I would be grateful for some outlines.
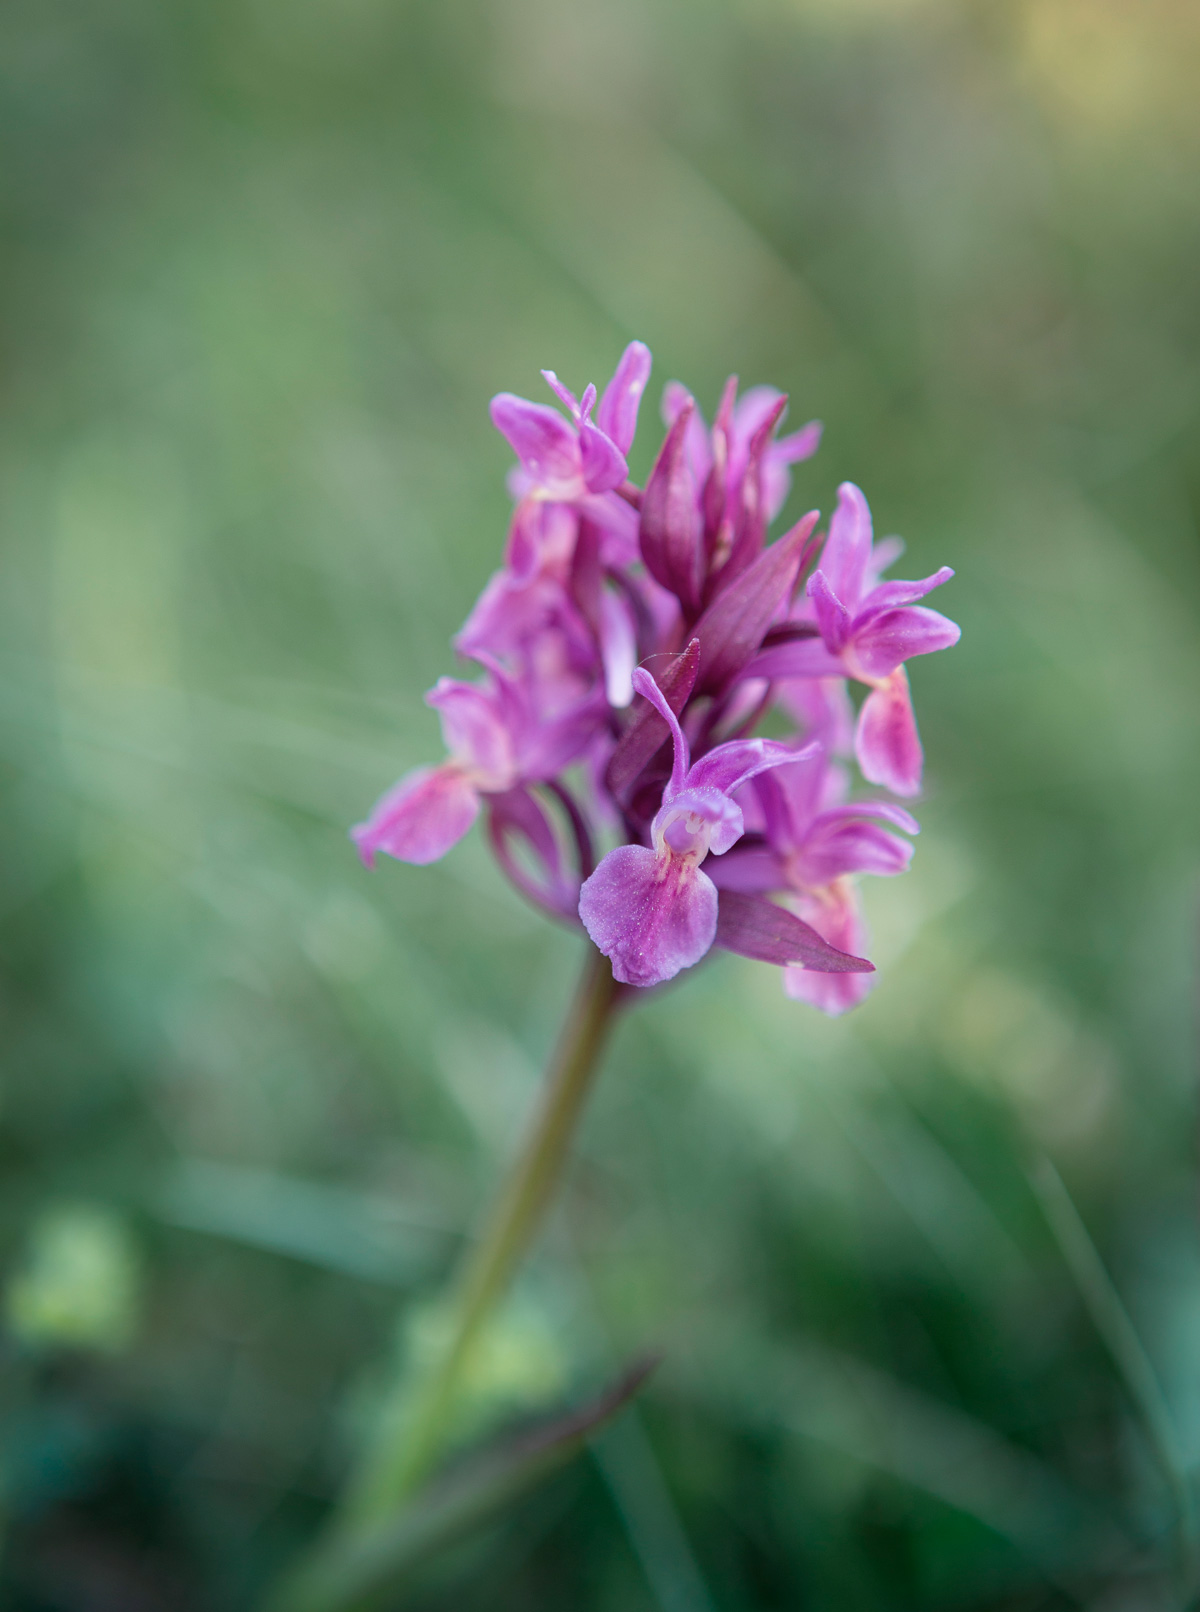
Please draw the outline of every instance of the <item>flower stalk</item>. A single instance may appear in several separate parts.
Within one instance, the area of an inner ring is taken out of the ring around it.
[[[538,1231],[558,1185],[599,1062],[620,990],[604,957],[590,946],[581,979],[552,1056],[533,1122],[494,1207],[458,1278],[450,1337],[445,1350],[417,1390],[402,1423],[388,1427],[346,1495],[337,1526],[350,1527],[375,1520],[405,1502],[428,1476],[444,1447],[462,1383],[480,1339]]]

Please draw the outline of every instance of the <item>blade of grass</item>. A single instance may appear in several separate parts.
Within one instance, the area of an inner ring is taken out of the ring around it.
[[[1142,1421],[1175,1503],[1179,1587],[1185,1603],[1195,1590],[1199,1564],[1195,1506],[1169,1410],[1155,1372],[1125,1306],[1074,1203],[1052,1162],[1043,1154],[1030,1171],[1030,1178],[1048,1223],[1092,1321],[1113,1362]]]
[[[635,1394],[658,1363],[655,1357],[635,1363],[613,1386],[584,1407],[543,1425],[456,1468],[416,1497],[391,1517],[337,1537],[320,1556],[312,1558],[272,1599],[269,1612],[365,1612],[390,1596],[434,1555],[477,1527],[572,1459],[594,1432],[611,1420]]]
[[[633,1408],[623,1417],[609,1425],[591,1442],[590,1451],[604,1479],[650,1586],[664,1612],[714,1612],[713,1604],[637,1410]]]

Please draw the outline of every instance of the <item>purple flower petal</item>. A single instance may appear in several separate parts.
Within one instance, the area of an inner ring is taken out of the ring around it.
[[[603,494],[619,486],[627,479],[628,469],[624,456],[607,435],[592,422],[590,417],[596,394],[594,385],[589,385],[580,404],[579,428],[581,457],[584,480],[589,491],[594,494]]]
[[[868,695],[860,711],[855,740],[856,753],[863,776],[869,781],[887,788],[900,796],[913,796],[919,792],[923,765],[923,754],[912,709],[908,680],[904,668],[900,667]]]
[[[425,696],[427,704],[438,711],[445,743],[454,760],[470,770],[484,788],[504,789],[512,782],[514,765],[512,732],[504,718],[503,703],[490,688],[442,677]]]
[[[624,457],[614,443],[601,430],[585,419],[580,426],[580,445],[584,480],[589,491],[599,495],[620,486],[628,477],[628,467]]]
[[[859,915],[857,893],[847,881],[839,881],[818,896],[800,899],[797,904],[804,919],[833,947],[849,952],[858,952],[865,948],[867,936]],[[865,973],[820,973],[789,966],[783,973],[784,992],[792,999],[805,1001],[831,1016],[837,1016],[857,1005],[875,985],[873,977]]]
[[[566,565],[574,549],[579,521],[578,515],[570,505],[535,497],[521,497],[514,510],[505,551],[505,566],[520,582],[540,571],[557,569]]]
[[[642,557],[652,576],[679,598],[686,610],[694,611],[699,603],[702,550],[700,513],[697,506],[696,487],[685,449],[685,437],[695,409],[690,398],[683,406],[668,433],[650,475],[643,497],[639,532]]]
[[[638,542],[639,518],[638,511],[612,490],[600,494],[584,493],[573,501],[574,510],[595,524],[603,533],[602,556],[605,565],[611,568],[623,568],[633,564],[641,557]]]
[[[733,415],[737,389],[737,376],[730,376],[727,380],[710,433],[711,451],[711,466],[704,484],[702,502],[704,525],[705,561],[709,566],[720,548],[730,546],[736,516],[736,503],[730,483],[731,470]]]
[[[764,422],[774,415],[776,424],[787,404],[787,396],[777,388],[767,385],[758,385],[747,389],[737,401],[733,414],[733,429],[741,462],[745,463],[751,441]]]
[[[488,836],[498,862],[516,888],[542,910],[573,923],[577,921],[579,881],[564,868],[558,838],[540,803],[523,786],[488,798]],[[510,843],[515,836],[524,842],[540,878],[531,873],[514,855]]]
[[[605,677],[606,695],[611,706],[622,710],[631,703],[634,696],[632,675],[637,659],[636,627],[628,598],[605,588],[600,594],[598,633]]]
[[[635,435],[640,402],[651,371],[652,360],[650,350],[641,341],[633,341],[626,348],[609,383],[602,396],[596,414],[596,423],[623,454],[627,454]]]
[[[710,852],[719,857],[727,852],[740,838],[744,830],[744,818],[741,808],[724,792],[714,787],[694,786],[690,784],[679,792],[664,791],[664,801],[651,826],[655,848],[660,851],[665,844],[676,856],[691,857],[697,864]]]
[[[790,594],[804,554],[806,543],[819,516],[814,510],[768,548],[707,607],[694,629],[701,643],[701,667],[697,686],[703,692],[721,692],[754,656],[769,625]]]
[[[776,691],[779,704],[800,726],[801,733],[807,738],[818,740],[830,755],[849,755],[852,750],[855,715],[843,677],[814,677],[784,681]]]
[[[775,393],[773,401],[756,425],[747,447],[745,463],[740,475],[730,474],[731,490],[737,489],[737,511],[732,511],[734,531],[731,551],[719,575],[722,580],[718,585],[725,585],[752,563],[762,550],[768,517],[764,487],[764,461],[770,449],[773,434],[787,406],[786,394]]]
[[[422,865],[432,863],[442,856],[468,832],[478,814],[480,803],[478,791],[454,762],[433,768],[422,768],[407,775],[378,801],[367,821],[352,828],[351,835],[367,868],[373,867],[375,854],[382,852],[404,862]]]
[[[688,786],[715,788],[728,793],[732,793],[753,778],[771,769],[805,760],[816,752],[815,745],[799,751],[789,745],[762,738],[729,741],[716,747],[698,760],[690,769],[687,779]]]
[[[864,591],[872,548],[872,527],[870,513],[865,497],[854,484],[846,482],[839,487],[837,508],[831,520],[829,532],[821,557],[821,568],[833,593],[853,612]]]
[[[755,895],[764,895],[783,888],[785,879],[779,860],[767,846],[748,843],[744,840],[723,856],[706,865],[706,870],[724,899],[725,891]]]
[[[860,603],[860,614],[894,608],[913,603],[953,578],[954,570],[946,565],[926,578],[912,581],[896,581],[878,584],[867,593]],[[876,557],[883,544],[878,544],[875,551]]]
[[[649,701],[666,724],[673,740],[673,762],[669,793],[674,794],[683,788],[685,776],[690,764],[690,748],[686,737],[683,733],[676,714],[652,676],[645,668],[638,667],[631,676],[635,691]]]
[[[843,678],[846,672],[838,658],[832,656],[820,638],[809,638],[775,644],[759,652],[745,667],[743,675],[747,677],[761,677],[773,681],[796,678]]]
[[[549,780],[584,755],[606,723],[607,707],[601,690],[596,690],[552,717],[539,717],[531,711],[523,722],[515,776],[538,781]]]
[[[961,628],[940,613],[924,607],[910,606],[891,610],[870,617],[861,625],[856,621],[852,630],[852,642],[847,664],[867,679],[887,677],[907,660],[915,656],[932,653],[952,646],[960,640]]]
[[[726,949],[762,961],[825,973],[872,973],[875,967],[867,960],[832,946],[811,926],[775,903],[722,887],[720,892],[716,944]]]
[[[570,390],[560,381],[555,372],[549,369],[542,369],[541,374],[548,385],[568,409],[573,419],[578,419],[580,412],[580,402]]]
[[[633,713],[632,720],[615,747],[605,774],[606,787],[618,801],[626,804],[633,784],[670,736],[670,729],[653,704],[648,701]],[[681,653],[668,662],[659,675],[658,686],[674,713],[682,710],[693,690],[699,664],[700,648],[698,639],[693,639]]]
[[[526,471],[535,483],[553,494],[569,498],[574,492],[583,490],[579,438],[574,428],[552,407],[533,403],[507,393],[502,393],[491,399],[490,412],[494,425],[509,441]]]
[[[809,580],[806,591],[812,601],[823,642],[832,655],[840,654],[850,636],[851,614],[834,593],[823,570],[817,570]]]
[[[609,852],[582,887],[578,912],[593,942],[612,962],[614,976],[619,982],[644,987],[660,984],[699,961],[711,947],[717,928],[718,898],[713,883],[697,866],[682,857],[660,856],[646,847],[626,845]]]
[[[688,463],[697,486],[703,486],[711,467],[711,456],[709,436],[701,413],[688,390],[677,381],[669,381],[664,388],[661,413],[665,424],[671,428],[689,402],[694,408],[686,431],[685,448]]]
[[[756,778],[754,793],[759,803],[769,844],[780,855],[792,855],[802,843],[808,824],[823,802],[829,771],[827,759],[818,748],[810,746],[802,753],[793,753],[793,765],[776,768]]]
[[[817,452],[823,431],[822,422],[813,420],[797,431],[777,440],[769,450],[768,461],[773,464],[786,465],[807,460]]]
[[[763,464],[763,497],[768,520],[773,520],[784,507],[791,485],[790,465],[808,459],[817,451],[822,433],[821,423],[814,421],[797,432],[771,443]]]
[[[861,818],[875,819],[892,824],[908,834],[916,835],[920,833],[920,826],[916,819],[904,808],[893,802],[874,800],[854,802],[842,809]]]
[[[910,843],[880,826],[857,817],[853,807],[844,807],[819,815],[810,826],[797,860],[800,880],[807,886],[819,887],[849,873],[865,873],[881,876],[892,876],[907,871],[914,849]]]

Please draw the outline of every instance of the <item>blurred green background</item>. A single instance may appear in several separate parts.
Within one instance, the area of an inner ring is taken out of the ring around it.
[[[956,567],[943,607],[965,627],[961,647],[913,669],[929,777],[914,872],[867,890],[881,983],[857,1015],[832,1023],[783,999],[775,970],[723,956],[620,1025],[560,1211],[478,1374],[478,1425],[583,1395],[646,1344],[666,1359],[636,1408],[575,1465],[424,1576],[404,1604],[459,1611],[752,1612],[940,1608],[1169,1608],[1173,1517],[1138,1355],[1042,1160],[1054,1160],[1162,1384],[1177,1466],[1200,1467],[1200,1275],[1194,1169],[1200,555],[1200,11],[1188,0],[112,0],[11,0],[0,17],[4,332],[0,392],[3,1081],[0,1109],[2,1606],[23,1612],[239,1610],[315,1525],[519,1130],[581,949],[518,902],[475,837],[434,868],[359,868],[345,832],[402,769],[440,754],[436,722],[420,701],[504,541],[509,453],[486,419],[496,389],[541,396],[538,366],[601,383],[634,335],[656,354],[635,474],[647,470],[662,382],[682,377],[710,412],[727,371],[790,390],[793,422],[826,420],[822,453],[796,476],[794,514],[853,477],[910,551],[902,575]]]

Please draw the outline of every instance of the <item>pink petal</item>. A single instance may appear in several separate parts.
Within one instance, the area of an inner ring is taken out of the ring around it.
[[[808,825],[822,803],[829,771],[825,755],[816,746],[809,746],[805,752],[793,754],[793,765],[779,767],[758,777],[755,784],[755,792],[762,809],[768,841],[774,849],[782,853],[794,852],[802,841]]]
[[[757,424],[748,444],[740,474],[731,461],[729,478],[730,488],[729,513],[733,528],[733,539],[730,553],[719,574],[722,580],[717,586],[725,585],[748,566],[762,551],[768,517],[764,478],[764,461],[769,452],[774,432],[788,403],[785,394],[775,393],[774,400]]]
[[[518,580],[526,580],[536,572],[548,570],[564,575],[574,549],[579,521],[576,511],[568,504],[552,502],[543,498],[523,496],[514,509],[505,551],[505,565]]]
[[[624,454],[628,452],[635,435],[640,402],[651,371],[652,358],[648,346],[635,340],[625,350],[612,377],[601,398],[596,414],[596,423]]]
[[[888,609],[913,603],[933,590],[951,580],[955,574],[952,568],[944,566],[926,578],[912,581],[900,580],[879,584],[872,588],[861,601],[860,613]],[[883,546],[876,544],[876,553]]]
[[[907,871],[914,849],[909,842],[873,823],[856,816],[855,807],[848,806],[823,814],[814,821],[805,837],[799,858],[799,875],[805,885],[823,886],[848,873],[867,873],[879,876],[891,876]]]
[[[491,399],[490,412],[494,425],[507,438],[528,474],[537,485],[565,497],[583,489],[579,440],[576,431],[556,410],[548,406],[536,404],[507,393],[502,393]]]
[[[679,856],[691,855],[700,861],[709,850],[716,856],[724,855],[741,837],[745,829],[742,809],[722,790],[703,786],[690,786],[674,794],[664,790],[663,805],[653,819],[651,829],[655,847],[660,851],[664,844]]]
[[[622,569],[631,565],[640,558],[638,539],[639,525],[639,513],[626,500],[611,490],[600,494],[584,493],[572,502],[579,515],[587,518],[600,529],[603,539],[601,554],[604,565],[611,569]]]
[[[503,870],[518,890],[539,907],[555,916],[574,922],[577,916],[579,881],[563,865],[558,839],[540,803],[522,786],[489,798],[488,835],[494,852]],[[515,836],[524,841],[539,878],[514,856],[509,842]]]
[[[706,692],[721,692],[747,665],[758,649],[769,626],[792,591],[808,539],[818,517],[814,510],[768,548],[722,592],[709,604],[694,629],[700,640],[702,657],[699,687]],[[755,671],[747,675],[772,675]]]
[[[920,825],[911,813],[897,803],[879,800],[856,801],[841,808],[847,813],[862,818],[879,820],[894,825],[907,834],[916,835],[920,834]]]
[[[547,369],[542,369],[541,374],[548,385],[569,410],[573,418],[578,419],[580,411],[580,402],[575,396],[559,379],[554,371]]]
[[[871,973],[875,969],[866,959],[849,954],[830,945],[815,929],[786,909],[771,902],[723,888],[720,897],[716,943],[726,949],[764,962],[798,965],[803,970],[813,970],[825,973]]]
[[[470,771],[485,788],[504,789],[513,781],[513,736],[502,714],[502,703],[489,688],[442,677],[426,695],[426,703],[438,711],[445,743],[454,760]]]
[[[801,732],[807,738],[818,739],[830,754],[850,754],[852,747],[855,715],[844,681],[840,676],[789,680],[783,683],[777,690],[778,703],[801,725]]]
[[[850,613],[833,591],[824,570],[818,570],[808,581],[806,591],[812,601],[823,642],[831,654],[836,655],[844,648],[850,633],[851,619]]]
[[[662,983],[699,961],[711,947],[717,929],[718,895],[710,879],[688,860],[671,856],[660,857],[646,847],[626,845],[609,852],[581,889],[579,914],[593,942],[612,962],[614,978],[624,983],[645,987]]]
[[[711,468],[712,460],[708,431],[699,408],[695,408],[686,431],[685,448],[687,460],[698,487],[703,485]],[[661,413],[665,424],[672,427],[686,405],[695,401],[686,388],[676,381],[669,381],[664,388]]]
[[[350,830],[365,865],[372,868],[378,851],[409,863],[424,865],[436,861],[468,832],[478,814],[480,803],[478,792],[455,763],[448,763],[435,768],[422,768],[406,776],[377,802],[368,820]]]
[[[853,612],[856,608],[864,590],[872,547],[872,528],[870,512],[864,496],[856,486],[848,482],[839,487],[837,508],[831,520],[829,534],[821,556],[821,568],[833,593]]]
[[[867,582],[869,589],[877,586],[883,573],[903,555],[906,547],[903,539],[896,535],[890,535],[875,541],[867,567]]]
[[[912,709],[907,673],[900,667],[869,694],[860,712],[855,739],[856,754],[863,776],[870,782],[881,785],[902,796],[913,796],[920,791],[923,754]]]
[[[604,432],[585,418],[580,422],[579,435],[583,477],[588,490],[594,494],[602,494],[620,486],[628,477],[628,466],[622,453]]]
[[[640,524],[641,554],[651,575],[678,597],[687,610],[697,609],[700,595],[702,531],[696,486],[685,449],[685,438],[695,407],[689,398],[681,409],[669,431],[650,474],[643,497]]]
[[[860,954],[867,946],[867,933],[859,913],[857,891],[844,879],[816,895],[799,899],[796,904],[801,915],[832,947],[853,954]],[[838,1016],[856,1005],[870,992],[875,982],[873,975],[862,973],[817,973],[792,966],[785,969],[783,979],[785,993],[792,999],[804,1001],[831,1016]]]
[[[776,644],[759,652],[746,666],[743,676],[760,677],[775,681],[784,679],[845,677],[845,671],[839,659],[831,655],[820,638],[807,638]]]
[[[542,716],[539,720],[532,712],[523,727],[518,748],[518,766],[514,771],[527,781],[551,780],[566,767],[582,757],[606,723],[607,705],[602,690],[597,689],[594,693],[577,700],[553,717]],[[543,679],[542,696],[553,692],[552,684],[548,690]]]
[[[783,465],[805,461],[817,452],[824,427],[820,421],[811,421],[801,429],[778,440],[772,445],[768,456],[771,463]]]
[[[751,895],[768,893],[782,889],[787,881],[778,858],[765,846],[741,843],[725,855],[706,864],[707,872],[722,895],[727,891]]]
[[[910,606],[884,612],[854,624],[847,664],[867,679],[886,677],[910,658],[951,647],[959,641],[962,629],[940,613],[924,607]]]
[[[714,788],[730,794],[758,775],[772,769],[805,760],[815,753],[815,747],[798,750],[789,745],[763,738],[727,741],[717,746],[697,761],[690,769],[687,779],[688,787]]]
[[[635,691],[647,699],[667,725],[673,739],[673,766],[668,790],[664,792],[664,798],[681,790],[690,764],[690,747],[673,708],[649,671],[640,667],[632,673],[632,681]]]
[[[634,697],[632,674],[637,661],[636,626],[628,599],[607,588],[601,592],[599,606],[599,638],[608,701],[614,708],[621,709],[629,705]]]
[[[774,413],[777,421],[781,413],[780,405],[787,406],[787,396],[777,388],[766,385],[758,385],[747,389],[738,400],[733,411],[733,435],[743,463],[751,439],[765,421]]]
[[[652,703],[648,702],[631,714],[632,718],[614,749],[605,774],[605,786],[621,803],[627,803],[631,786],[671,734],[669,724]],[[692,693],[699,663],[699,640],[693,639],[681,653],[669,660],[659,657],[659,687],[673,714],[681,711]]]
[[[790,465],[810,458],[817,450],[822,432],[821,423],[813,421],[801,430],[775,442],[768,449],[763,468],[763,494],[767,518],[772,521],[784,507],[791,485]]]

